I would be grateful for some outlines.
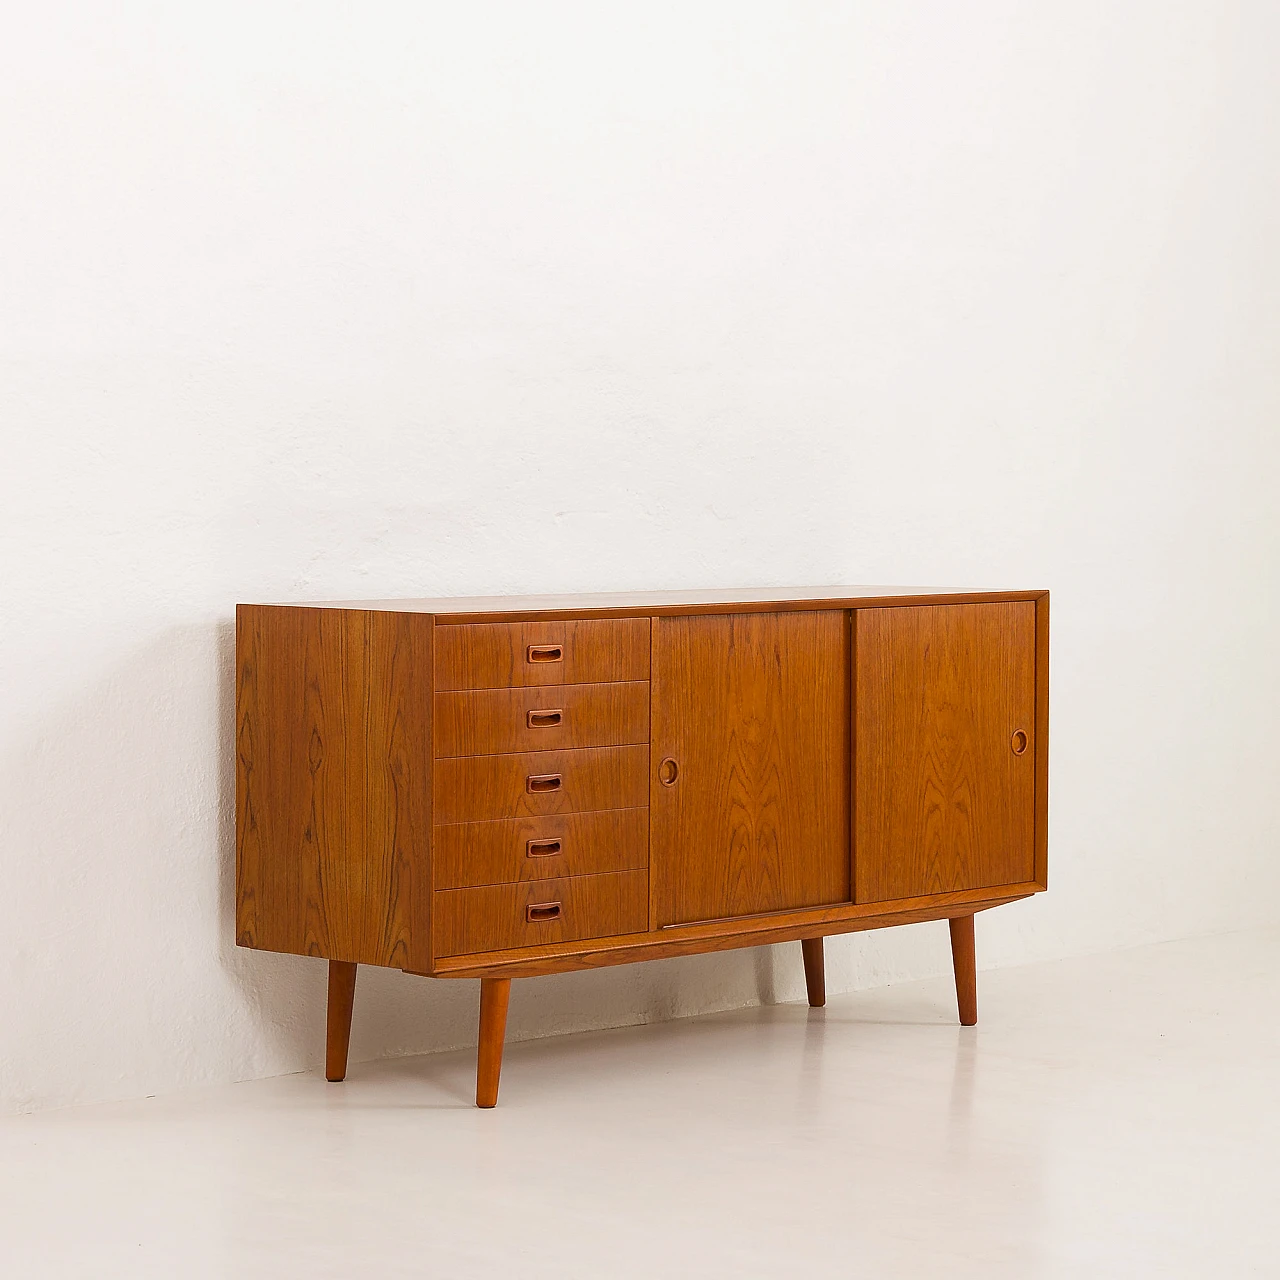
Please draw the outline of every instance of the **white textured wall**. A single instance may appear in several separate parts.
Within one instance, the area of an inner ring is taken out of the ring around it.
[[[1274,75],[1280,11],[1270,0],[1052,0],[1046,3],[660,4],[114,4],[7,4],[0,53],[0,536],[3,718],[0,722],[0,1105],[27,1109],[293,1070],[320,1057],[323,965],[232,946],[231,614],[236,600],[852,581],[1050,587],[1054,590],[1052,893],[981,920],[980,961],[1010,963],[1276,919],[1280,874],[1277,815],[1277,429],[1280,424],[1280,102]],[[524,983],[512,1002],[518,1036],[800,995],[795,946]],[[365,971],[356,1015],[355,1058],[457,1045],[472,1039],[475,987]],[[829,943],[832,989],[937,970],[948,962],[938,924]]]

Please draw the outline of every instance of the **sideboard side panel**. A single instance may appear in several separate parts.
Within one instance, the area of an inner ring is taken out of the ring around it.
[[[1036,649],[1035,660],[1035,724],[1035,843],[1034,880],[1042,890],[1047,888],[1048,862],[1049,718],[1049,609],[1050,603],[1049,592],[1044,592],[1035,602]]]
[[[360,963],[408,967],[431,953],[420,944],[413,947],[414,879],[420,868],[429,886],[431,616],[293,607],[241,606],[237,614],[237,940],[241,945]]]

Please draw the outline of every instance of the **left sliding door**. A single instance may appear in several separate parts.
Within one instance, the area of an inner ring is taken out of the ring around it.
[[[851,898],[849,795],[849,622],[842,609],[797,612],[687,616],[655,618],[653,636],[651,793],[653,925],[660,927],[846,902]]]

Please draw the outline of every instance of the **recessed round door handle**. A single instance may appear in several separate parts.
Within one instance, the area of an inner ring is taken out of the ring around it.
[[[679,766],[673,758],[667,757],[662,760],[658,769],[659,781],[665,786],[669,787],[674,785],[679,775]]]
[[[1011,743],[1011,749],[1016,756],[1020,756],[1024,754],[1028,748],[1029,744],[1029,736],[1023,729],[1018,729],[1013,732]]]

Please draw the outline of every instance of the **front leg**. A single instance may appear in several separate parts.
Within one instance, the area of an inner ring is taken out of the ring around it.
[[[343,1081],[346,1074],[357,967],[356,963],[331,960],[329,964],[326,1051],[326,1079],[331,1082]]]
[[[511,980],[499,978],[481,980],[479,1035],[477,1068],[476,1106],[482,1108],[493,1108],[497,1103]]]

